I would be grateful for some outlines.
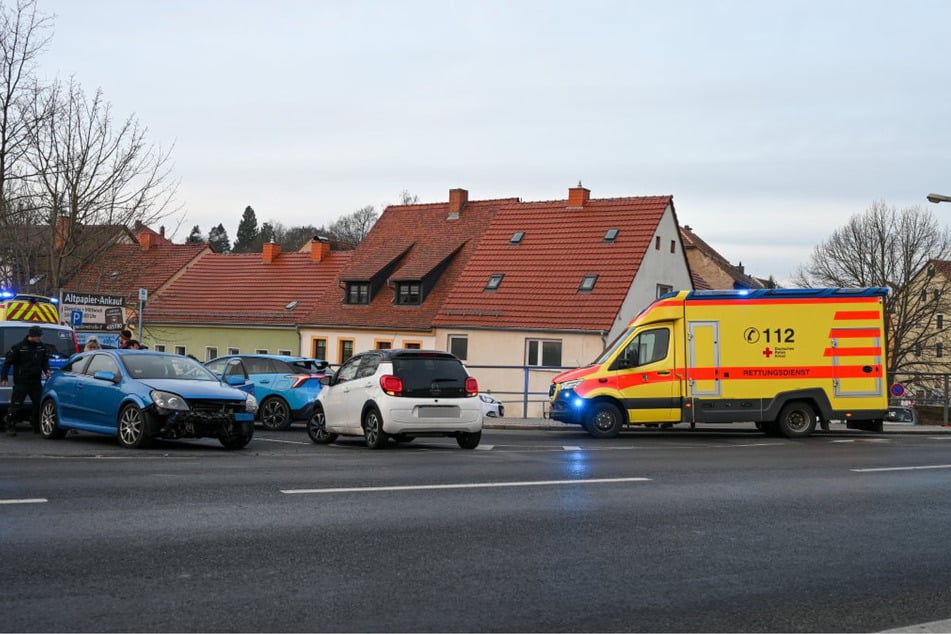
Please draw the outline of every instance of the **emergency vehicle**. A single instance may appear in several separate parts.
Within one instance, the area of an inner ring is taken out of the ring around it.
[[[642,311],[592,365],[556,375],[550,388],[551,418],[565,423],[582,425],[592,436],[608,438],[633,425],[665,423],[712,423],[755,422],[764,432],[793,438],[811,435],[818,423],[826,426],[831,419],[845,421],[848,427],[881,432],[888,406],[884,312],[887,288],[790,289],[682,291],[665,294]]]
[[[38,325],[43,329],[42,342],[50,352],[50,366],[52,371],[61,368],[72,355],[80,351],[77,338],[72,328],[60,323],[56,299],[42,296],[16,294],[4,290],[0,295],[0,355],[4,355],[16,344],[25,338],[31,326]],[[0,387],[0,417],[4,414],[9,404],[12,390],[12,386]]]

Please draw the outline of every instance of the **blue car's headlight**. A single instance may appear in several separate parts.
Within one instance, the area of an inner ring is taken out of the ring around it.
[[[257,400],[254,395],[250,393],[246,395],[246,411],[249,413],[256,413],[258,409],[258,404]]]
[[[156,406],[162,409],[173,411],[188,411],[189,407],[185,399],[178,395],[173,393],[159,390],[151,390],[150,395]]]

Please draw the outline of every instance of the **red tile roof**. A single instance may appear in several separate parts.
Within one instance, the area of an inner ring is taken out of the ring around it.
[[[567,200],[507,204],[500,207],[479,245],[433,322],[435,326],[598,331],[611,329],[662,217],[669,205],[673,211],[672,196],[589,199],[582,208],[569,208]],[[584,275],[598,275],[593,291],[585,293],[578,290]],[[505,275],[496,291],[485,290],[489,277],[496,274]],[[615,242],[604,242],[605,234],[610,229],[619,229]],[[509,243],[515,232],[525,232],[524,239],[516,246]]]
[[[115,244],[73,276],[66,287],[70,292],[110,295],[122,295],[131,303],[138,302],[138,288],[146,288],[152,294],[164,285],[194,260],[211,251],[206,243],[174,244],[163,239],[159,244],[146,250],[138,244]]]
[[[513,199],[467,201],[457,219],[449,219],[449,203],[390,206],[383,213],[367,236],[355,249],[352,263],[340,276],[342,280],[368,281],[375,275],[382,277],[382,283],[367,305],[344,305],[345,289],[331,285],[304,323],[321,326],[358,327],[415,330],[431,328],[434,317],[456,281],[484,231],[501,205],[518,202]],[[432,288],[425,289],[421,305],[395,305],[393,280],[424,280],[443,263],[445,267],[435,280]]]
[[[147,305],[144,317],[150,323],[293,326],[301,322],[301,318],[313,309],[318,297],[324,295],[328,287],[336,287],[339,274],[351,259],[353,251],[336,251],[317,263],[309,253],[296,252],[280,253],[271,263],[265,263],[261,253],[245,254],[208,254],[196,262]],[[291,309],[285,307],[293,302],[299,303]]]

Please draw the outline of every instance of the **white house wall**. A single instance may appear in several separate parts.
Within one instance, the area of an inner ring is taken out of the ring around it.
[[[657,298],[657,284],[670,285],[674,291],[692,289],[692,282],[681,240],[678,226],[675,220],[672,208],[668,206],[659,223],[646,253],[607,338],[611,341],[626,328],[631,319]],[[671,240],[676,245],[672,254],[670,248]],[[655,247],[660,237],[659,248]]]

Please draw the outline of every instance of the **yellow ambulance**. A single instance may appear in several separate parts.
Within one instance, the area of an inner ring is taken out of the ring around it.
[[[766,433],[794,438],[811,435],[818,424],[826,425],[831,420],[843,420],[851,428],[881,431],[888,405],[886,367],[885,288],[829,288],[692,291],[669,292],[643,310],[592,365],[564,372],[554,378],[550,390],[550,418],[566,423],[582,425],[593,437],[615,437],[623,429],[642,424],[755,422]]]

